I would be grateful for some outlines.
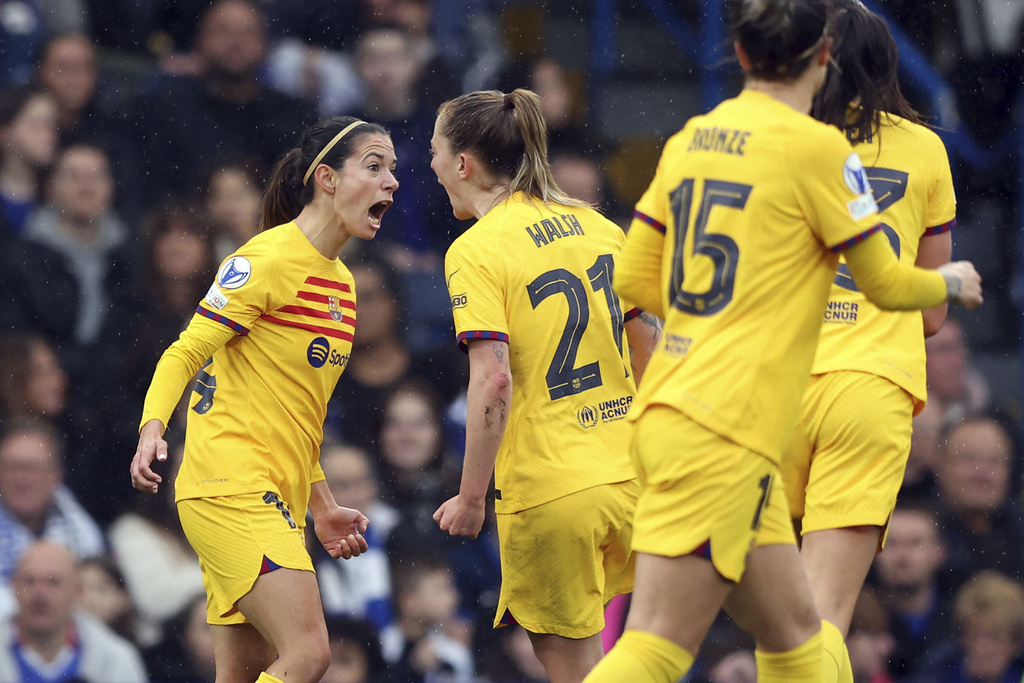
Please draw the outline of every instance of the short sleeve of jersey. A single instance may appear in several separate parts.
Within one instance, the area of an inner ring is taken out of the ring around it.
[[[811,227],[822,243],[834,251],[840,251],[864,238],[874,230],[878,223],[878,211],[862,161],[839,131],[822,124],[812,133],[791,140],[787,156],[788,176],[791,180],[795,196]]]
[[[956,213],[956,202],[951,171],[946,150],[940,138],[929,130],[926,152],[929,158],[928,166],[933,171],[930,181],[929,195],[925,219],[926,234],[938,234],[952,228]]]
[[[253,324],[264,312],[277,308],[281,303],[271,301],[271,292],[277,290],[281,276],[280,256],[272,253],[266,242],[254,244],[246,244],[237,252],[228,257],[221,265],[214,283],[198,306],[196,313],[228,327],[240,335],[246,335]]]
[[[681,132],[669,139],[661,156],[653,179],[635,206],[633,219],[646,224],[665,235],[671,214],[671,208],[669,204],[669,193],[663,190],[667,171],[665,167],[668,159],[672,158],[673,150],[679,143],[686,128]]]
[[[459,347],[464,351],[468,350],[467,342],[474,339],[492,339],[509,342],[509,328],[505,305],[505,279],[500,271],[501,261],[498,254],[484,245],[481,232],[471,229],[452,245],[445,258],[445,275],[451,302],[455,330]]]

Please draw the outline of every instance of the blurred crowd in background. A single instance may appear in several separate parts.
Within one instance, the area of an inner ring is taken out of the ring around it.
[[[462,230],[429,166],[429,141],[438,104],[469,89],[530,87],[543,97],[555,178],[570,195],[593,202],[623,226],[656,165],[659,141],[675,131],[654,128],[625,138],[595,115],[605,108],[587,92],[588,2],[377,0],[0,0],[0,682],[28,633],[63,637],[75,623],[83,656],[101,669],[90,681],[184,683],[215,680],[199,565],[178,525],[171,486],[150,497],[132,490],[128,475],[144,393],[160,354],[185,326],[223,259],[258,230],[262,185],[277,157],[295,145],[303,128],[320,117],[350,114],[385,124],[395,141],[401,186],[375,242],[350,245],[342,256],[357,280],[358,326],[351,361],[330,404],[321,464],[337,500],[368,514],[370,551],[354,561],[337,561],[311,544],[335,655],[324,682],[544,681],[544,672],[520,628],[491,629],[500,578],[493,518],[478,539],[449,539],[430,516],[459,486],[467,362],[455,345],[441,267],[445,249]],[[929,404],[915,422],[912,454],[898,508],[855,615],[849,643],[857,683],[1020,681],[1024,670],[1024,532],[1020,435],[1020,160],[1016,126],[1024,67],[1024,4],[993,0],[889,1],[879,3],[956,95],[950,106],[961,127],[947,133],[959,200],[954,256],[974,260],[986,281],[986,304],[978,313],[957,311],[928,345]],[[735,683],[753,680],[753,644],[724,617],[714,628],[693,675],[694,680]],[[674,51],[649,50],[616,77],[692,94],[699,70]],[[170,425],[169,478],[180,458],[185,415],[201,396],[188,392]],[[663,41],[645,1],[619,2],[622,21]],[[696,26],[702,2],[677,0],[669,7]],[[937,118],[931,101],[911,85],[905,88],[924,113]],[[576,32],[575,46],[545,39]],[[643,100],[624,104],[643,114]]]

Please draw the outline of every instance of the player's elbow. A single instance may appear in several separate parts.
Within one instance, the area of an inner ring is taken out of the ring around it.
[[[511,373],[507,370],[503,368],[497,369],[488,374],[486,381],[486,386],[489,390],[488,393],[492,395],[501,397],[510,396],[512,391],[512,380]]]
[[[933,336],[940,330],[944,323],[947,315],[948,305],[944,304],[940,306],[922,311],[924,335],[927,338]]]

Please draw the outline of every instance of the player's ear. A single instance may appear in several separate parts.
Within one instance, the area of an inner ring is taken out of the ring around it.
[[[735,41],[733,45],[738,60],[741,67],[744,71],[748,71],[751,65],[750,59],[738,41]]]
[[[319,164],[314,172],[314,180],[323,190],[329,194],[334,194],[336,187],[335,171],[326,164]]]

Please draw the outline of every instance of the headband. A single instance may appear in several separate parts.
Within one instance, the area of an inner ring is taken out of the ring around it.
[[[308,168],[303,178],[303,185],[306,185],[310,176],[325,156],[336,144],[340,140],[353,129],[359,125],[366,123],[361,120],[356,120],[340,131],[318,154]]]

